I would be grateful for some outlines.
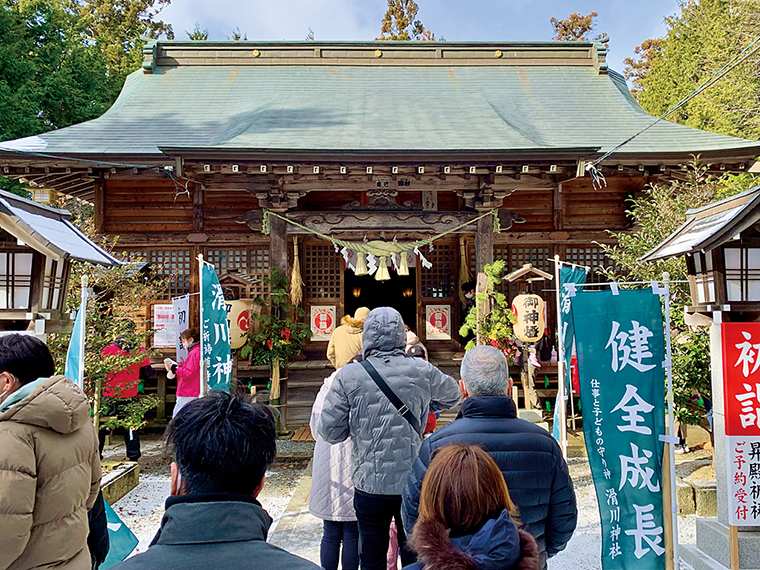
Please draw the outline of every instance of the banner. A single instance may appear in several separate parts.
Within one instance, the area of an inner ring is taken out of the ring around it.
[[[104,501],[107,523],[109,542],[109,550],[105,561],[101,564],[100,568],[104,570],[121,562],[126,559],[137,546],[139,542],[137,538],[127,526],[120,518],[108,503]]]
[[[86,308],[88,295],[84,290],[82,294],[80,308],[77,314],[70,339],[70,342],[66,358],[64,375],[81,388],[83,388],[84,362],[86,323]]]
[[[201,342],[202,357],[207,362],[208,382],[209,389],[229,391],[232,371],[232,366],[229,329],[227,317],[227,306],[222,288],[220,284],[213,265],[201,262],[201,311],[202,319]]]
[[[174,342],[176,349],[176,361],[179,362],[183,360],[187,357],[188,351],[182,345],[180,339],[180,335],[189,328],[189,294],[178,298],[172,299],[172,305],[175,325],[174,330]]]
[[[571,299],[579,368],[584,434],[602,522],[602,566],[604,570],[621,569],[664,570],[666,564],[661,475],[662,471],[663,444],[658,437],[665,433],[664,382],[664,349],[663,315],[659,295],[647,290],[620,291],[616,296],[612,291],[578,292]]]
[[[726,444],[726,455],[729,523],[736,526],[760,526],[760,323],[722,323],[721,330],[723,361],[724,400]]]
[[[560,305],[559,310],[561,322],[561,338],[557,341],[562,343],[563,353],[563,358],[565,366],[565,386],[572,386],[570,380],[571,360],[575,338],[572,314],[572,308],[571,299],[568,295],[569,290],[573,287],[565,287],[565,284],[582,284],[586,282],[587,272],[584,268],[565,265],[561,265],[559,274],[560,300]]]

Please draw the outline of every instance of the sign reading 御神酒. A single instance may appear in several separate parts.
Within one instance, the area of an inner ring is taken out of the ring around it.
[[[663,522],[662,469],[663,444],[658,437],[664,433],[664,333],[660,296],[647,289],[620,291],[616,296],[610,291],[578,292],[571,300],[574,321],[586,444],[600,511],[602,527],[602,566],[604,570],[630,569],[665,570],[665,539]]]
[[[722,338],[726,455],[729,523],[736,526],[760,526],[760,323],[721,323]]]
[[[523,294],[515,297],[512,302],[512,311],[516,318],[513,328],[515,336],[522,342],[536,342],[542,338],[546,327],[545,320],[545,305],[544,301],[540,296],[533,294]]]

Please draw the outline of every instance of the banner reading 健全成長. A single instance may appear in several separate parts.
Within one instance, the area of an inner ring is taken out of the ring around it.
[[[228,391],[231,379],[232,367],[229,327],[227,315],[227,305],[224,298],[224,294],[213,266],[205,262],[201,262],[201,342],[202,358],[207,362],[208,388],[212,389]]]
[[[665,570],[665,536],[663,520],[662,462],[663,444],[658,437],[665,433],[664,386],[664,346],[663,317],[659,295],[646,290],[577,292],[571,301],[580,379],[584,434],[602,522],[602,566],[604,570],[623,569]]]

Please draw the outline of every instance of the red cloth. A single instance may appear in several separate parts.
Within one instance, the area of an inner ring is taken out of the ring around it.
[[[579,374],[578,369],[577,356],[573,355],[571,358],[571,387],[572,393],[576,394],[580,394],[579,383]]]
[[[195,344],[190,349],[187,358],[177,366],[176,373],[178,384],[176,396],[180,397],[198,397],[200,394],[200,344]]]
[[[436,430],[437,421],[437,417],[435,413],[430,413],[427,417],[426,425],[423,433],[431,433]]]
[[[139,376],[140,368],[150,365],[150,360],[146,357],[140,362],[135,362],[122,371],[107,375],[102,394],[107,397],[127,399],[137,396],[137,387],[139,383]],[[123,350],[113,342],[102,350],[102,357],[111,355],[130,356],[130,353]],[[144,348],[138,348],[138,352],[144,352]]]

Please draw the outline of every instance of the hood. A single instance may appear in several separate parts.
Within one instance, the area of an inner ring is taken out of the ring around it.
[[[532,568],[532,562],[538,568],[537,550],[533,539],[532,543],[534,552],[530,550],[531,536],[523,537],[523,531],[518,531],[517,526],[505,509],[498,518],[489,520],[475,534],[450,539],[448,530],[440,522],[417,521],[410,542],[411,546],[417,553],[425,568],[445,568],[453,570],[500,570],[513,567],[523,557],[519,568]]]
[[[14,421],[20,423],[49,429],[62,434],[69,434],[79,429],[90,421],[90,407],[85,394],[81,389],[64,376],[54,376],[44,381],[30,394],[9,409],[0,417],[0,421]]]
[[[364,322],[363,320],[358,320],[354,318],[349,315],[345,315],[341,320],[341,325],[348,327],[354,330],[348,330],[349,334],[362,334]]]
[[[421,342],[419,338],[415,333],[410,330],[406,332],[406,344],[409,345],[418,344]]]
[[[365,320],[362,339],[363,343],[363,357],[366,358],[371,355],[377,355],[377,353],[386,353],[397,352],[402,355],[406,344],[406,333],[403,320],[399,312],[390,307],[380,307],[371,311]]]

